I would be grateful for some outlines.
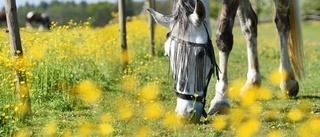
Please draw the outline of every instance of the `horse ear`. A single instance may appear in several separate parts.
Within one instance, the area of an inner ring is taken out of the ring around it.
[[[171,23],[173,19],[170,17],[165,16],[160,13],[157,12],[150,8],[148,9],[147,9],[153,17],[156,22],[162,26],[166,27],[166,28],[170,29],[170,23]]]
[[[204,21],[206,14],[205,6],[204,5],[202,1],[201,0],[197,0],[195,7],[195,9],[193,13],[189,16],[190,19],[194,25],[198,26]]]

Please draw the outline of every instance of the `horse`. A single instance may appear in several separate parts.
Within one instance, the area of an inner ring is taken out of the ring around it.
[[[157,23],[171,31],[167,35],[167,39],[164,46],[165,54],[169,59],[172,72],[175,83],[174,87],[177,98],[176,107],[175,111],[178,116],[188,120],[187,122],[195,123],[200,121],[201,116],[207,117],[207,114],[204,109],[206,102],[206,95],[210,79],[214,73],[218,71],[211,39],[212,35],[211,25],[209,20],[210,16],[209,3],[210,0],[173,0],[172,12],[171,15],[164,15],[152,9],[147,9]]]
[[[171,30],[167,35],[167,40],[164,45],[165,49],[165,53],[169,58],[171,67],[175,81],[175,90],[177,97],[176,114],[182,117],[188,118],[198,123],[201,116],[211,115],[225,113],[229,112],[230,104],[227,98],[228,83],[227,70],[228,59],[233,46],[233,36],[232,31],[236,14],[238,15],[240,21],[240,25],[247,42],[248,70],[246,83],[242,88],[239,96],[244,95],[248,89],[261,86],[261,76],[259,66],[257,47],[257,32],[258,18],[249,1],[250,0],[223,0],[223,2],[218,29],[216,33],[216,42],[219,54],[219,66],[215,62],[213,49],[209,50],[212,32],[209,23],[209,0],[173,0],[173,6],[172,15],[163,15],[151,9],[148,10],[158,24]],[[303,79],[305,75],[303,56],[303,46],[299,5],[299,0],[274,0],[275,14],[275,19],[274,19],[280,40],[280,64],[279,71],[281,78],[279,86],[282,92],[288,96],[296,96],[299,91],[299,85],[295,77]],[[215,72],[217,76],[217,81],[215,87],[215,97],[211,100],[208,112],[207,114],[204,109],[206,101],[206,94],[211,75]]]
[[[0,11],[0,22],[2,25],[2,21],[4,23],[6,27],[7,27],[7,24],[6,14],[3,10],[1,13]],[[8,29],[9,28],[6,28],[5,31],[6,32],[8,33],[9,32]]]
[[[38,30],[42,31],[43,30],[50,30],[51,23],[50,18],[46,13],[38,13],[31,11],[26,14],[26,27],[34,28],[32,27],[32,23],[36,23],[40,25],[39,26]]]
[[[220,19],[218,29],[216,33],[216,42],[219,54],[219,69],[220,67],[219,79],[216,83],[216,92],[215,97],[211,100],[208,112],[210,115],[224,112],[222,111],[231,107],[226,94],[228,87],[227,67],[229,55],[230,55],[233,45],[233,37],[232,30],[234,23],[235,15],[237,14],[239,18],[241,28],[246,40],[247,44],[248,69],[246,82],[240,92],[239,98],[241,101],[241,96],[245,96],[247,91],[252,88],[261,86],[261,76],[259,66],[257,47],[257,32],[258,18],[249,1],[250,0],[223,0],[223,6],[220,15]],[[303,44],[301,26],[301,19],[299,5],[299,0],[274,0],[274,6],[275,16],[274,20],[280,39],[280,64],[278,72],[279,72],[281,78],[279,86],[284,95],[288,97],[292,97],[297,95],[299,91],[299,85],[296,79],[296,75],[300,80],[305,77],[303,48]]]
[[[0,11],[0,22],[6,22],[6,14],[3,10],[1,13]]]

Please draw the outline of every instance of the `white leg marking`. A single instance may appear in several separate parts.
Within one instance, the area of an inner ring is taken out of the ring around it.
[[[230,53],[219,51],[219,65],[221,72],[219,75],[220,80],[217,81],[216,86],[216,92],[215,97],[211,100],[210,105],[210,107],[208,113],[209,114],[222,113],[224,113],[220,111],[224,111],[225,107],[230,107],[230,104],[227,98],[227,96],[226,92],[228,84],[227,71],[227,65],[229,54]]]

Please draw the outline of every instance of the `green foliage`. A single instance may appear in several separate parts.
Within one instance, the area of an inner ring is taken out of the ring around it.
[[[215,19],[217,19],[220,13],[222,5],[222,1],[220,0],[211,0],[210,3],[210,8],[211,8],[210,12],[210,16]]]
[[[304,0],[300,3],[302,3],[302,7],[304,10],[304,12],[311,11],[320,11],[320,1],[312,0]]]
[[[90,18],[91,16],[93,20],[92,25],[97,26],[104,26],[104,25],[108,23],[106,22],[112,19],[111,13],[114,12],[116,12],[118,7],[116,6],[118,5],[114,5],[107,3],[99,3],[95,4],[92,4],[88,5],[87,9],[87,13]]]
[[[37,6],[32,5],[27,2],[25,6],[21,6],[18,11],[19,25],[21,26],[25,26],[25,16],[29,11],[33,11],[41,13],[46,13],[50,16],[52,21],[57,22],[61,25],[66,25],[71,19],[77,22],[87,21],[90,16],[92,20],[91,26],[105,26],[112,18],[112,12],[118,12],[118,7],[117,3],[103,2],[89,4],[84,1],[78,4],[72,1],[65,2],[57,1],[53,1],[49,3],[43,1]],[[142,9],[143,2],[135,2],[131,0],[126,1],[126,15],[131,16],[138,15]]]

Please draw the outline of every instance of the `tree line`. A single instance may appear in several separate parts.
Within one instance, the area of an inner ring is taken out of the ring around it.
[[[60,25],[64,25],[68,23],[71,19],[76,22],[81,22],[88,21],[89,16],[91,19],[90,21],[92,26],[100,27],[105,25],[114,18],[112,14],[118,12],[118,3],[105,2],[93,3],[87,3],[85,0],[78,4],[72,1],[63,2],[56,0],[52,0],[54,1],[48,2],[43,1],[38,5],[33,5],[27,2],[25,5],[18,8],[18,17],[20,26],[25,26],[25,16],[29,11],[33,11],[42,13],[44,12],[50,16],[52,21],[56,22]],[[272,0],[250,0],[254,8],[260,19],[266,18],[271,19],[273,10]],[[126,10],[125,12],[126,16],[133,16],[138,15],[144,10],[144,1],[139,2],[131,0],[126,0]],[[310,12],[315,11],[320,11],[320,1],[310,0],[301,0],[302,8],[302,12],[304,15]],[[156,10],[164,14],[169,14],[171,11],[172,0],[156,0]],[[222,5],[222,0],[211,0],[210,4],[211,10],[211,17],[214,19],[218,19]]]
[[[118,3],[104,2],[92,3],[88,3],[85,1],[83,1],[78,4],[72,1],[63,2],[56,0],[52,0],[54,1],[48,2],[43,1],[38,5],[33,5],[27,2],[24,6],[18,7],[18,12],[19,26],[25,26],[26,20],[25,22],[26,14],[30,11],[32,11],[41,13],[45,13],[49,15],[51,19],[51,21],[58,22],[58,25],[66,25],[71,19],[75,22],[83,22],[88,21],[90,16],[90,20],[91,25],[96,27],[105,26],[108,22],[114,18],[113,13],[118,13]],[[143,9],[144,2],[136,2],[132,0],[126,0],[126,10],[125,12],[126,16],[134,16],[140,14]],[[161,11],[167,12],[167,7],[171,7],[171,2],[168,0],[162,0],[157,3],[157,7]],[[4,11],[4,9],[1,10]]]

